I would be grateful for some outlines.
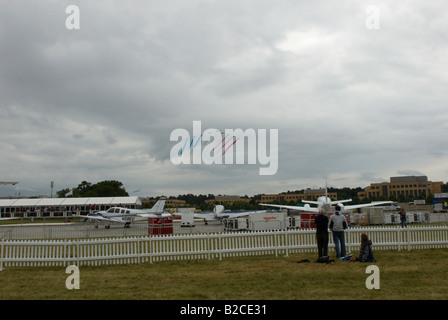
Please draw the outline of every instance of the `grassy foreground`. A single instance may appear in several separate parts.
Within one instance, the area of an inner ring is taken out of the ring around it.
[[[77,299],[108,299],[193,300],[282,300],[348,299],[363,300],[415,299],[448,300],[448,249],[425,249],[427,250],[378,251],[374,252],[380,272],[380,290],[367,290],[365,283],[367,278],[366,267],[372,263],[346,262],[337,261],[329,264],[314,263],[316,253],[295,254],[287,257],[263,256],[228,258],[223,260],[169,261],[150,264],[89,267],[80,267],[80,290],[68,290],[65,285],[68,275],[63,267],[9,267],[0,272],[0,300],[17,299],[45,300],[60,299],[64,300]],[[310,263],[296,263],[307,258]]]

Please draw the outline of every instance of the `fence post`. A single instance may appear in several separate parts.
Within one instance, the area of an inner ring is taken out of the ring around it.
[[[74,252],[74,258],[76,258],[77,266],[80,267],[79,260],[79,240],[75,240],[76,246],[76,255]]]
[[[408,251],[410,251],[411,247],[410,249],[411,245],[410,230],[410,228],[409,227],[405,228],[407,229],[407,239],[408,247]]]
[[[210,241],[211,243],[211,238],[210,233],[208,233],[207,238],[206,244],[207,246],[207,252],[208,260],[211,260],[210,254],[211,246]]]
[[[150,258],[149,260],[151,264],[153,261],[154,249],[153,238],[151,235],[149,238],[149,242],[148,246],[150,254],[149,256]]]
[[[3,264],[4,248],[4,238],[2,238],[1,250],[0,263],[0,271],[4,270],[3,269]]]
[[[222,243],[222,234],[218,234],[218,240],[219,238],[218,244],[219,250],[218,248],[219,252],[219,258],[221,262],[222,260],[222,246],[223,248]]]
[[[67,265],[67,240],[65,239],[63,239],[64,246],[63,247],[63,254],[62,252],[63,258],[63,266],[66,267]]]
[[[137,260],[140,265],[141,262],[141,251],[142,251],[141,249],[140,238],[137,238],[137,248],[138,256],[138,260]]]
[[[347,228],[345,237],[346,247],[347,249],[348,247],[348,253],[351,253],[351,240],[350,242],[351,236],[351,227]]]
[[[277,258],[278,254],[277,238],[277,236],[278,232],[279,231],[275,230],[274,235],[274,243],[275,255]]]

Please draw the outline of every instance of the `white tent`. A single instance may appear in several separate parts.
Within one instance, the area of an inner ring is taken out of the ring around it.
[[[28,214],[29,211],[33,212],[33,216],[41,216],[42,211],[48,212],[48,216],[53,216],[56,211],[58,215],[65,216],[69,213],[87,213],[93,210],[98,210],[102,208],[106,209],[113,206],[120,206],[132,208],[136,208],[142,205],[141,200],[136,196],[131,197],[108,197],[76,198],[44,198],[22,199],[0,199],[0,217],[7,215],[13,217],[17,214]]]

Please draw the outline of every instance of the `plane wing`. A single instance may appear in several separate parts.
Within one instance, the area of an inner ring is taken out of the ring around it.
[[[384,204],[389,204],[393,202],[391,201],[385,201],[381,202],[374,202],[365,204],[351,205],[344,206],[344,209],[349,210],[365,207],[370,207],[379,205]]]
[[[263,206],[268,206],[280,208],[292,210],[304,211],[311,212],[318,212],[318,208],[315,208],[306,206],[302,207],[296,206],[280,205],[266,204],[259,204]]]
[[[335,200],[331,201],[331,204],[336,204],[350,202],[353,200],[351,199],[348,199],[344,200]]]
[[[249,211],[239,212],[231,213],[233,212],[223,213],[217,213],[216,216],[220,218],[230,218],[230,217],[234,218],[239,217],[246,216],[251,214],[264,213],[267,211],[265,210],[261,210],[257,211]]]
[[[90,214],[87,216],[78,216],[76,217],[86,218],[94,220],[105,221],[114,221],[114,219],[113,218],[100,215],[94,215]]]
[[[215,213],[194,213],[193,216],[194,218],[201,219],[213,220],[217,218],[217,214]],[[180,217],[184,216],[183,215],[183,213],[179,213],[175,212],[177,213],[173,213],[173,215]]]
[[[214,213],[195,213],[193,214],[194,218],[204,219],[208,219],[211,220],[216,219],[216,214]],[[180,214],[175,214],[178,215],[182,215]]]
[[[248,214],[264,213],[267,211],[265,210],[261,210],[259,211],[249,211],[239,212],[231,213],[233,212],[207,213],[194,213],[194,218],[211,220],[227,218],[233,218],[245,216],[250,215]],[[182,216],[182,213],[174,213],[174,215],[178,216]]]
[[[165,212],[166,213],[137,213],[136,216],[146,218],[164,217],[172,217],[173,215],[169,213]]]
[[[136,216],[137,215],[128,215],[126,214],[111,216],[104,215],[100,213],[93,213],[86,216],[80,215],[75,217],[77,217],[100,221],[115,222],[123,223],[132,222]]]
[[[302,200],[303,203],[312,204],[318,205],[320,202],[318,201],[306,200]]]

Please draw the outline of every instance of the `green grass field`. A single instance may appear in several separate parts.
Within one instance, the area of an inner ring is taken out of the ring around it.
[[[0,272],[0,299],[5,300],[11,299],[68,300],[74,299],[129,300],[311,300],[321,299],[372,300],[410,299],[415,300],[448,300],[448,249],[425,249],[427,250],[378,251],[374,252],[380,272],[380,289],[367,290],[365,283],[367,278],[366,268],[370,263],[336,261],[329,264],[314,263],[316,253],[297,254],[288,256],[258,256],[227,258],[222,260],[170,261],[143,264],[90,267],[80,267],[80,290],[68,290],[65,285],[68,275],[63,267],[7,267]],[[296,263],[307,258],[310,263]]]

